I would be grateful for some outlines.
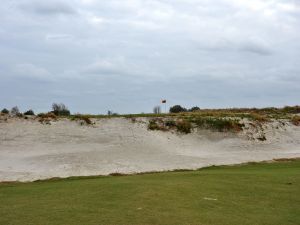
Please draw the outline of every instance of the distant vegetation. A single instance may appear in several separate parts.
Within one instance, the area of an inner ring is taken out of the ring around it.
[[[200,109],[197,105],[189,109],[179,105],[170,106],[170,113],[161,113],[160,105],[153,108],[153,113],[131,114],[117,114],[110,110],[108,111],[107,115],[92,115],[88,114],[84,115],[79,114],[71,115],[67,106],[62,103],[53,103],[51,112],[38,114],[38,116],[43,123],[49,123],[49,120],[55,120],[59,117],[67,117],[76,120],[80,120],[87,124],[92,124],[91,118],[99,118],[122,117],[126,118],[149,117],[154,118],[149,123],[148,128],[151,130],[175,130],[184,133],[189,133],[194,128],[209,129],[222,132],[227,131],[237,132],[242,130],[243,124],[242,120],[247,119],[260,124],[268,122],[275,119],[283,119],[288,120],[293,124],[300,127],[300,115],[300,106],[288,106],[281,108],[270,107],[266,108],[240,108],[218,109]],[[12,116],[17,116],[22,117],[23,115],[19,110],[17,106],[14,106],[10,111],[5,108],[1,111],[1,114],[9,114]],[[24,115],[34,115],[32,108],[24,113]]]
[[[187,112],[187,109],[179,105],[175,105],[169,108],[171,109],[169,111],[170,113],[174,113]]]
[[[24,111],[24,115],[35,115],[33,110],[31,109],[25,112]]]
[[[179,105],[175,105],[171,107],[170,107],[169,111],[170,113],[174,113],[189,112],[196,112],[200,110],[201,109],[197,106],[195,106],[189,109],[187,109]]]
[[[53,103],[52,106],[53,111],[52,111],[55,115],[60,116],[69,116],[70,114],[70,112],[66,106],[62,103],[58,104],[59,103]]]
[[[10,112],[11,115],[15,115],[16,116],[20,114],[19,110],[20,109],[16,106],[12,108]]]
[[[197,106],[195,106],[191,108],[188,110],[191,112],[196,112],[200,110],[201,109]]]
[[[4,114],[9,114],[9,110],[5,108],[3,109],[2,109],[1,113]]]

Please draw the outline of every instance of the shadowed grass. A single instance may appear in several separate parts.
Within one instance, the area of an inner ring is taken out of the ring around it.
[[[195,171],[168,172],[127,176],[91,177],[44,181],[24,184],[14,183],[0,184],[0,224],[11,225],[25,225],[42,224],[46,225],[113,224],[205,224],[224,225],[241,224],[245,225],[262,224],[283,224],[288,225],[300,223],[300,160],[288,161],[283,161],[272,163],[252,163],[247,165],[212,167]]]

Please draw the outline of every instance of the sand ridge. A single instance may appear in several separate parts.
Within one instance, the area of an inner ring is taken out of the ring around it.
[[[205,130],[196,129],[190,134],[179,134],[175,132],[149,131],[147,125],[149,118],[137,118],[134,123],[131,119],[121,118],[115,118],[93,119],[94,125],[89,126],[81,124],[77,121],[71,121],[67,119],[60,119],[56,121],[51,121],[51,125],[42,124],[35,119],[10,118],[6,121],[0,121],[0,181],[30,181],[55,177],[83,176],[94,175],[106,175],[112,173],[130,173],[179,169],[194,169],[211,165],[233,164],[254,161],[270,160],[276,158],[287,158],[300,157],[300,128],[287,122],[275,121],[266,124],[258,128],[246,122],[243,131],[238,134],[227,132],[222,133]],[[266,136],[267,141],[260,141],[256,138],[262,133]]]

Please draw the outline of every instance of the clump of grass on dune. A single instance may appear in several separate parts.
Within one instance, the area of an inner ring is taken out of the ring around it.
[[[176,126],[178,132],[184,133],[186,134],[191,133],[192,125],[190,122],[190,121],[183,119],[178,121],[177,121],[175,126]]]
[[[38,114],[38,120],[41,124],[45,124],[50,125],[51,123],[51,121],[56,121],[58,118],[54,113],[50,112],[46,113],[42,113]]]
[[[157,120],[152,119],[152,120],[149,121],[148,128],[150,130],[163,130],[161,125],[159,124]]]
[[[300,116],[297,116],[297,115],[293,117],[292,116],[291,121],[292,123],[297,126],[300,126]]]
[[[209,129],[216,130],[220,132],[231,131],[238,132],[242,130],[243,124],[240,123],[239,120],[235,119],[223,118],[203,117],[194,117],[190,119],[197,127],[205,129]]]
[[[93,123],[88,115],[77,114],[71,117],[72,120],[78,120],[83,122],[87,124],[88,125],[94,124]]]
[[[181,133],[186,133],[184,134],[191,133],[192,126],[190,122],[191,121],[189,121],[185,119],[172,120],[170,119],[166,120],[166,121],[161,118],[156,118],[149,121],[148,128],[150,130],[157,130],[164,131],[175,130]]]
[[[263,123],[265,122],[269,122],[270,120],[267,115],[256,113],[250,113],[249,116],[250,119]]]

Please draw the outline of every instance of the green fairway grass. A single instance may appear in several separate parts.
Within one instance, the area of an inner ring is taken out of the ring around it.
[[[262,224],[283,225],[300,224],[300,160],[286,162],[263,163],[233,166],[212,167],[195,171],[186,171],[155,173],[142,175],[75,178],[52,180],[29,183],[7,183],[0,184],[0,225],[73,225],[126,224],[130,225],[157,224],[175,224],[248,225]]]

